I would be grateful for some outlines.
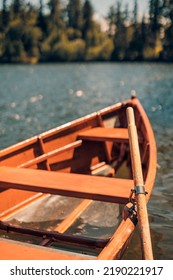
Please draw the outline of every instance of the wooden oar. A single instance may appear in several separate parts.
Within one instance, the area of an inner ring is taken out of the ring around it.
[[[129,139],[130,149],[132,168],[134,182],[135,188],[135,195],[137,210],[138,219],[139,227],[141,238],[141,242],[143,259],[148,260],[152,260],[153,256],[151,240],[149,224],[146,203],[146,199],[145,194],[146,196],[144,185],[142,169],[141,162],[139,147],[138,140],[137,132],[135,123],[134,112],[132,107],[128,107],[126,113],[127,113],[128,127]]]

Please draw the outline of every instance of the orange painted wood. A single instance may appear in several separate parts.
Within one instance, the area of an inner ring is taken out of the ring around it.
[[[141,118],[141,122],[145,125],[146,129],[146,134],[144,135],[148,142],[149,142],[148,149],[148,167],[147,174],[145,178],[145,187],[148,193],[146,197],[146,201],[148,201],[151,195],[152,189],[154,185],[154,181],[156,176],[157,152],[155,140],[152,128],[147,116],[142,106],[137,98],[133,98],[130,102],[126,103],[125,106],[130,106],[134,107],[137,113],[138,114],[139,114]],[[120,225],[113,236],[110,241],[107,245],[101,252],[98,257],[98,260],[105,260],[120,259],[128,243],[130,242],[131,236],[135,228],[135,226],[132,220],[132,219],[130,212],[126,218],[124,217]]]
[[[29,193],[31,192],[25,191],[23,189],[23,191],[8,189],[10,190],[6,190],[0,193],[0,218],[2,218],[2,215],[6,214],[13,211],[18,207],[24,204],[25,204],[25,202],[29,200],[30,202],[31,197],[35,197],[35,192]]]
[[[21,168],[5,167],[0,167],[0,187],[18,189],[38,192],[54,194],[82,198],[104,201],[119,203],[127,203],[129,198],[130,191],[133,185],[133,180],[126,179],[112,178],[94,176],[77,174],[57,172],[53,172],[42,170],[37,170]]]
[[[37,145],[38,137],[36,136],[33,137],[28,139],[13,145],[0,151],[0,157],[6,156],[8,153],[10,156],[17,151],[24,150],[26,149],[24,148],[32,147],[36,145]]]
[[[94,128],[81,132],[78,134],[79,138],[87,140],[98,141],[117,141],[119,142],[124,141],[128,141],[128,130],[125,128],[111,128],[101,127],[97,127],[95,128]]]
[[[63,251],[52,249],[47,248],[39,246],[35,246],[18,242],[9,241],[3,240],[5,239],[0,239],[0,247],[1,249],[0,260],[83,260],[90,259],[90,258],[86,256],[82,256],[81,254],[74,254]]]
[[[94,127],[99,125],[97,116],[98,112],[104,121],[115,115],[121,117],[120,111],[125,117],[125,111],[128,106],[132,106],[135,111],[135,116],[138,120],[137,124],[137,128],[143,140],[141,152],[144,159],[145,143],[148,143],[146,157],[145,155],[144,174],[145,187],[149,194],[145,197],[147,202],[149,200],[152,190],[156,173],[156,166],[157,160],[156,145],[153,132],[150,123],[142,106],[136,97],[133,99],[111,106],[93,114],[84,117],[44,133],[32,139],[28,139],[24,142],[15,145],[4,150],[0,151],[1,159],[0,164],[8,166],[16,166],[39,157],[42,153],[38,144],[38,138],[42,137],[44,145],[44,152],[48,153],[63,146],[75,141],[79,135],[84,133],[80,131],[86,132]],[[123,220],[108,244],[106,246],[98,257],[98,259],[119,259],[128,243],[135,228],[130,212]],[[60,177],[57,181],[58,183],[56,186],[55,190],[50,190],[55,187],[51,184],[53,179],[51,174],[50,184],[48,187],[48,191],[64,193],[76,195],[80,195],[81,197],[88,198],[88,195],[92,196],[93,189],[90,194],[90,189],[96,185],[96,198],[105,198],[105,192],[103,195],[102,186],[99,189],[99,181],[97,180],[98,186],[93,180],[90,184],[90,188],[88,191],[85,182],[84,185],[84,190],[82,190],[83,185],[81,179],[76,177],[76,186],[72,185],[72,190],[70,186],[69,181],[73,182],[72,177],[64,178]],[[45,180],[45,186],[44,190],[46,190],[49,177],[40,173],[27,175],[26,180],[31,176],[31,181],[25,185],[25,174],[22,173],[19,181],[24,179],[24,181],[15,186],[14,181],[14,175],[11,182],[7,182],[12,174],[9,169],[4,178],[5,182],[1,182],[0,186],[6,185],[7,189],[9,186],[28,189],[33,186],[33,183],[37,181],[37,176],[41,178],[38,184],[35,185],[33,196],[40,186],[40,185],[44,185],[44,178]],[[9,201],[11,206],[16,208],[23,198],[21,194],[19,202],[16,201],[17,197],[17,193],[28,193],[28,197],[31,197],[31,192],[11,189],[1,192],[0,196],[2,199],[3,207],[8,208],[9,204],[5,205],[6,196],[2,195],[6,193],[14,194],[14,200]],[[80,173],[85,171],[81,165],[83,154],[83,151],[80,147],[81,153],[74,158],[73,167],[77,159],[79,161]],[[112,195],[112,191],[115,183],[116,187],[114,189],[116,195],[118,188],[118,180],[111,185],[107,192],[111,191],[111,195],[108,195],[107,199],[113,201]],[[89,143],[84,141],[83,143],[86,143],[85,150],[87,154],[88,151],[88,143],[92,146],[95,145],[93,149],[95,150],[96,145],[101,145],[104,143]],[[124,179],[119,186],[125,190],[128,189]],[[106,141],[102,136],[105,136],[102,129],[101,140],[98,141]],[[119,200],[117,196],[117,201],[128,201],[127,197]],[[108,141],[112,148],[112,146],[114,139]],[[126,125],[126,120],[121,122],[123,127]],[[0,179],[3,174],[3,170],[0,169]],[[132,180],[130,183],[129,192],[133,185]],[[63,160],[63,155],[58,155],[61,161]],[[73,172],[77,172],[77,169],[71,170],[69,167],[69,171]],[[106,161],[106,158],[102,159],[99,158],[99,163],[101,160]],[[11,250],[15,252],[17,251],[17,247]],[[2,252],[5,252],[5,247],[3,247]],[[124,141],[128,144],[128,140],[121,140]],[[106,178],[104,179],[115,180],[111,178]],[[54,170],[58,170],[55,165]],[[88,163],[92,162],[89,158]],[[78,175],[82,177],[87,175]],[[100,152],[99,148],[96,152]],[[106,181],[102,184],[106,185]],[[65,185],[65,189],[61,187]],[[59,259],[63,259],[62,255]],[[126,186],[122,187],[124,183]],[[12,248],[10,243],[10,250]],[[65,184],[63,185],[64,180],[65,180]],[[100,191],[102,192],[100,197]]]
[[[57,149],[54,150],[44,154],[31,160],[24,163],[18,166],[18,167],[22,168],[23,167],[29,167],[35,164],[37,164],[46,160],[57,155],[66,151],[68,151],[72,149],[76,148],[82,145],[82,141],[80,140],[74,142]]]
[[[115,233],[113,235],[108,243],[103,249],[97,257],[97,260],[107,260],[120,259],[124,252],[127,246],[128,246],[129,240],[135,228],[132,217],[125,219],[123,219]]]
[[[47,197],[49,196],[49,194],[37,193],[33,192],[31,196],[31,192],[18,190],[13,189],[9,189],[0,194],[0,206],[1,210],[3,206],[4,210],[5,211],[1,211],[0,209],[0,220],[2,221],[8,219],[12,216],[13,216],[20,211],[21,211],[32,203]],[[24,191],[27,195],[27,198],[22,197],[22,193],[24,193]],[[21,199],[19,200],[17,202],[17,199]],[[10,205],[9,207],[9,203],[10,201]]]

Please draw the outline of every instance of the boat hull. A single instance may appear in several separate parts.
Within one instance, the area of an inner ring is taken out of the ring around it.
[[[113,105],[99,111],[26,140],[0,151],[0,217],[1,221],[0,228],[2,235],[11,225],[11,231],[33,236],[37,235],[30,222],[30,228],[25,228],[24,223],[16,224],[16,216],[28,220],[27,208],[31,206],[36,209],[31,220],[37,215],[38,204],[49,210],[50,204],[46,207],[45,200],[52,199],[59,203],[65,213],[61,219],[57,219],[57,225],[53,224],[51,230],[56,233],[62,234],[64,247],[74,247],[72,251],[78,251],[79,244],[90,252],[81,257],[80,250],[74,259],[86,258],[107,259],[120,259],[125,251],[137,224],[137,217],[135,213],[129,211],[129,199],[133,186],[126,115],[126,110],[129,106],[134,109],[145,185],[147,193],[146,200],[148,201],[151,195],[156,173],[157,156],[155,139],[150,122],[142,106],[137,98],[133,98],[124,102]],[[45,234],[39,226],[41,240],[38,247],[33,250],[44,250],[44,260],[50,257],[50,245],[53,241],[54,235],[47,237],[47,243],[43,241]],[[103,222],[101,209],[104,205],[106,213],[116,210],[114,219],[105,228],[111,232],[104,234],[97,234],[104,229],[105,221]],[[12,240],[11,247],[20,247],[21,251],[21,258],[30,259],[28,254],[22,255],[25,245],[29,251],[28,243],[16,244]],[[81,218],[83,222],[83,228],[84,234],[75,231],[75,226]],[[46,221],[53,218],[55,213],[48,211],[43,215]],[[95,219],[98,223],[88,222],[91,217],[92,213],[100,213]],[[97,246],[89,232],[94,233],[94,239],[100,240],[101,246]],[[57,259],[64,259],[65,255],[57,251]],[[9,243],[3,239],[0,245],[10,247]],[[65,202],[71,206],[69,211],[63,209]],[[93,212],[86,217],[85,213],[91,208]],[[58,239],[54,248],[61,249]],[[14,255],[7,254],[5,258],[15,258]],[[118,217],[121,210],[123,218]],[[43,248],[43,242],[49,249]],[[52,260],[56,253],[52,252]],[[79,235],[77,242],[74,237]],[[15,254],[17,260],[20,254]],[[39,251],[36,258],[40,258]],[[69,259],[69,253],[66,258]]]

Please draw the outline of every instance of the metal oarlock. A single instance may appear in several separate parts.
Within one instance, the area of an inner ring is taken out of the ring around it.
[[[145,194],[145,195],[149,193],[147,191],[146,193],[144,186],[141,186],[139,185],[135,187],[135,191],[136,195],[141,194]]]
[[[139,186],[135,186],[135,189],[131,189],[131,193],[129,199],[131,203],[133,198],[131,197],[135,194],[136,195],[142,194],[147,195],[148,194],[147,190],[146,192],[144,186],[143,186],[137,185]]]

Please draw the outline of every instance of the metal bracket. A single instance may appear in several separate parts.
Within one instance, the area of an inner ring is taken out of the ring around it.
[[[130,203],[135,204],[136,202],[135,195],[144,194],[145,195],[149,193],[147,191],[146,193],[144,186],[139,186],[139,185],[134,188],[136,189],[131,189],[131,193],[129,198],[129,202],[132,202]]]
[[[135,187],[135,191],[136,195],[140,194],[144,194],[144,195],[148,194],[145,190],[144,186],[141,186],[139,185]]]

